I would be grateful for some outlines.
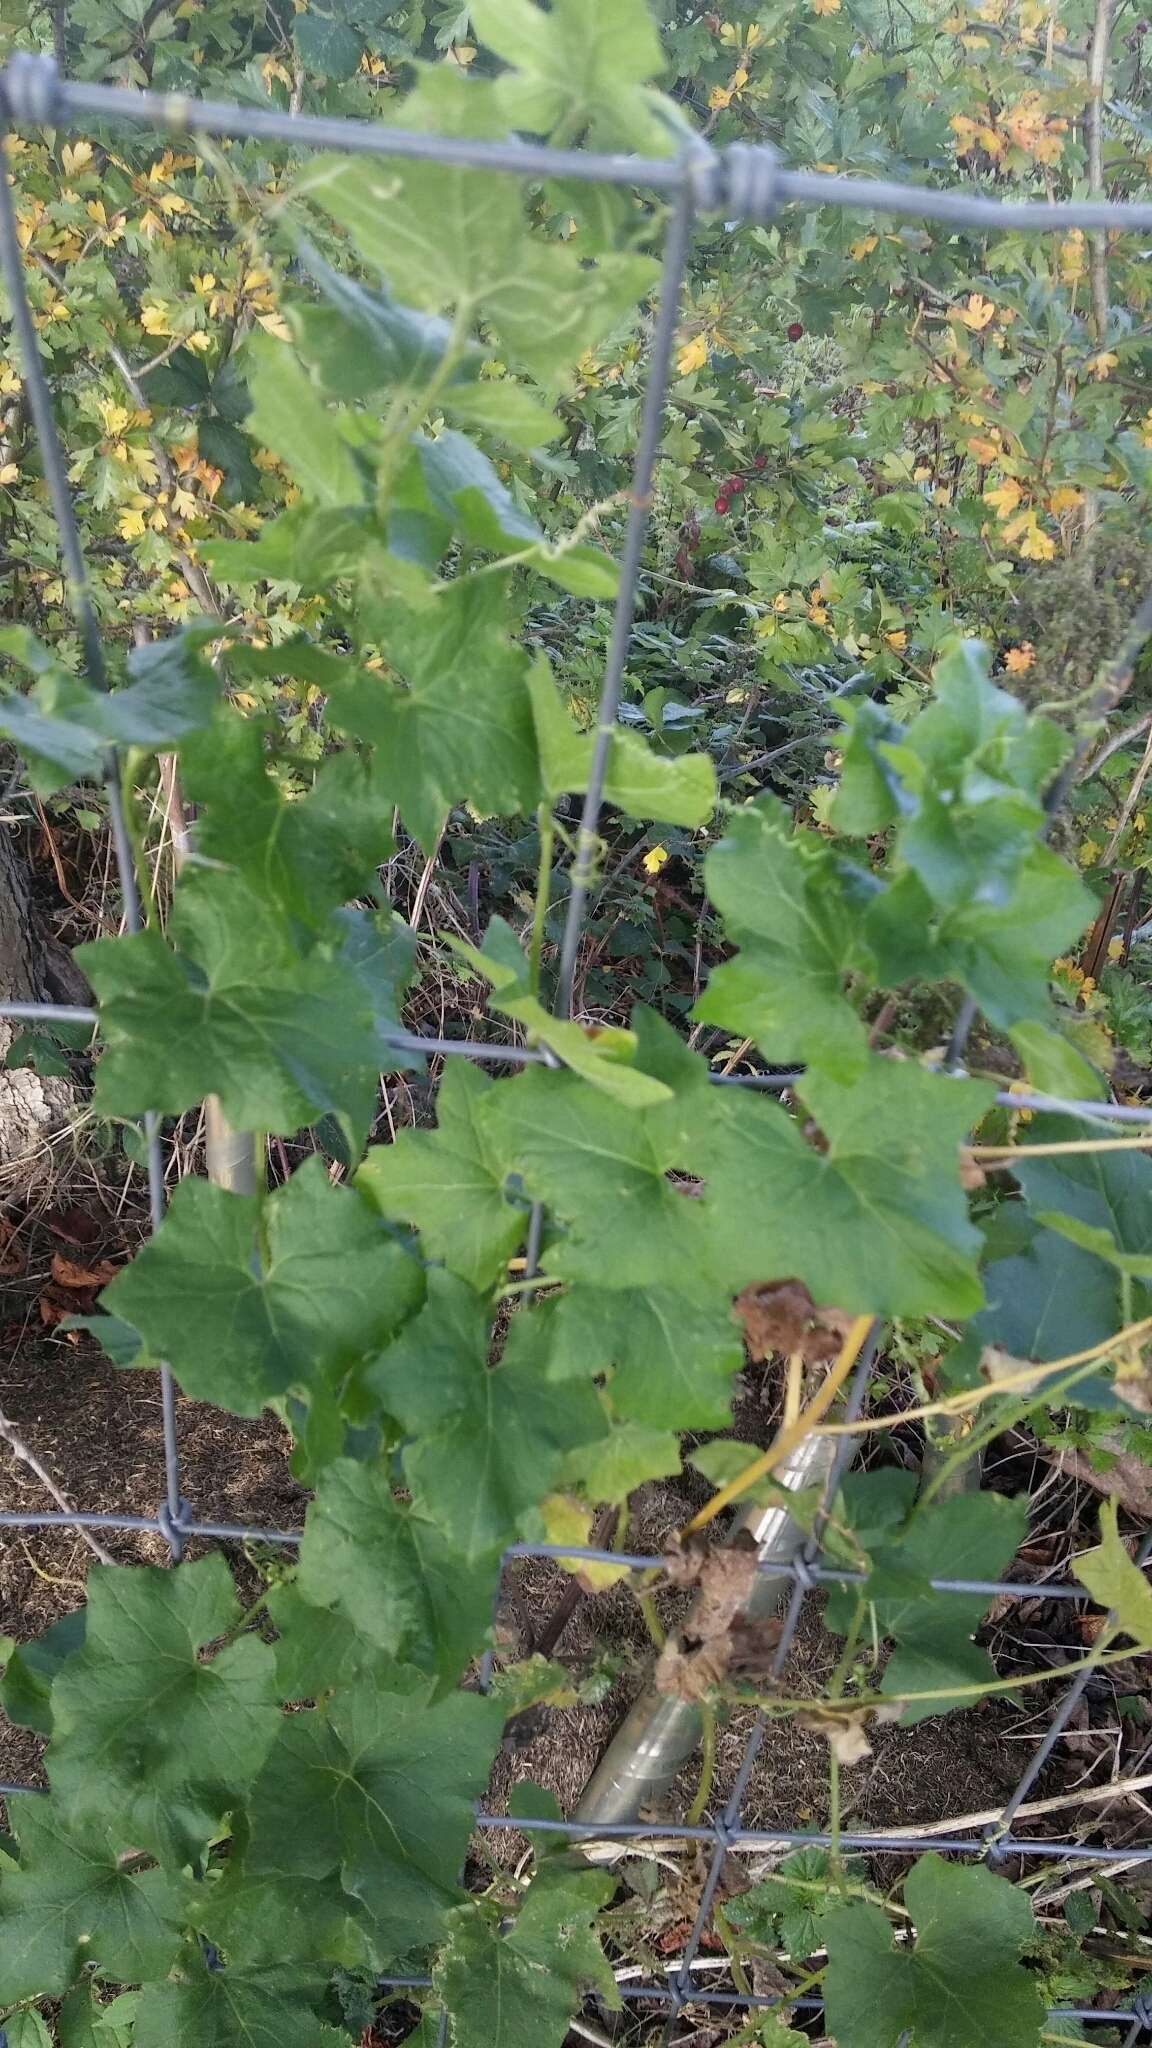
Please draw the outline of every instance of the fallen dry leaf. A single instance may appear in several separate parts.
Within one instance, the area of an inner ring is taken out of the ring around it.
[[[808,1363],[826,1362],[837,1356],[852,1319],[836,1308],[817,1307],[807,1288],[797,1278],[749,1285],[735,1299],[733,1308],[744,1328],[745,1342],[751,1359],[761,1362],[776,1353],[785,1356],[799,1352]]]
[[[0,1217],[0,1276],[9,1277],[23,1273],[26,1263],[26,1254],[20,1238],[18,1225],[6,1217]]]
[[[56,1251],[52,1256],[51,1271],[53,1281],[61,1288],[90,1291],[98,1290],[109,1283],[121,1269],[114,1261],[101,1260],[89,1267],[73,1261]]]

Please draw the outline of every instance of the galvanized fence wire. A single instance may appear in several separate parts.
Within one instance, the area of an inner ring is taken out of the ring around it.
[[[593,761],[576,843],[558,973],[557,1014],[568,1015],[589,890],[599,853],[605,778],[636,607],[682,288],[697,216],[713,213],[729,227],[768,221],[786,204],[902,214],[961,230],[1152,230],[1152,203],[1008,201],[962,188],[947,190],[789,169],[768,145],[677,143],[677,154],[651,159],[508,141],[450,138],[340,118],[316,117],[64,79],[50,58],[19,52],[0,72],[0,142],[11,127],[131,124],[173,135],[211,135],[446,164],[529,178],[557,176],[641,188],[672,201],[611,638],[598,715]],[[709,1844],[712,1853],[696,1919],[666,1983],[619,1983],[624,2001],[669,2009],[665,2041],[685,2008],[820,2010],[819,1997],[785,1998],[701,1987],[700,1969],[725,1967],[699,1954],[727,1857],[733,1852],[825,1845],[850,1850],[1031,1859],[1090,1870],[1152,1861],[1152,1848],[1017,1836],[1011,1825],[1090,1683],[1096,1663],[1090,1657],[1071,1686],[996,1823],[976,1835],[758,1829],[742,1825],[743,1801],[767,1723],[757,1716],[723,1811],[706,1825],[575,1822],[477,1812],[478,1826],[583,1841],[668,1840]],[[39,442],[87,678],[99,690],[108,682],[78,526],[25,284],[8,177],[0,174],[0,257],[32,420]],[[2,1512],[0,1528],[75,1526],[161,1535],[177,1563],[189,1538],[296,1546],[302,1532],[201,1520],[182,1496],[174,1383],[161,1366],[165,1491],[154,1516]],[[808,1593],[824,1583],[859,1583],[866,1576],[822,1560],[822,1533],[854,1440],[844,1438],[825,1484],[812,1537],[795,1559],[760,1559],[762,1570],[789,1573],[793,1585],[774,1662],[774,1676],[783,1670]],[[536,1048],[397,1032],[392,1046],[424,1057],[461,1056],[504,1065],[555,1064],[554,1056]],[[117,758],[106,764],[109,809],[126,929],[140,929],[140,901]],[[1152,1110],[1009,1090],[997,1095],[1002,1103],[1131,1124],[1152,1123]],[[1083,1599],[1076,1584],[935,1578],[934,1591],[1009,1598]],[[503,1560],[531,1557],[605,1561],[645,1569],[660,1560],[575,1545],[516,1543]],[[1087,2023],[1130,2023],[1129,2044],[1152,2024],[1152,2003],[1140,1996],[1124,2009],[1058,2007],[1052,2016]],[[97,1012],[78,1006],[5,1002],[0,1017],[98,1027]],[[151,1228],[164,1217],[164,1175],[159,1119],[144,1123]],[[801,1077],[794,1073],[712,1076],[719,1083],[783,1093]],[[846,1409],[850,1420],[861,1412],[875,1351],[876,1332],[856,1368]],[[431,1979],[383,1979],[381,1991],[424,1990]],[[542,1219],[537,1208],[530,1233],[529,1272],[534,1272]],[[40,1792],[38,1785],[3,1783],[2,1795]],[[1152,1560],[1152,1535],[1138,1553],[1141,1566]],[[962,1047],[967,1005],[954,1039]]]

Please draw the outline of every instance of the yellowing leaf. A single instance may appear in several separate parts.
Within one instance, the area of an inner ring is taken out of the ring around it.
[[[1060,278],[1065,282],[1074,283],[1086,278],[1088,270],[1084,230],[1074,229],[1058,245],[1058,261]]]
[[[74,144],[65,144],[61,151],[61,160],[66,174],[70,177],[74,176],[92,161],[93,149],[90,142],[82,140]]]
[[[1034,665],[1035,653],[1032,643],[1024,642],[1020,646],[1011,648],[1006,651],[1004,658],[1005,669],[1012,674],[1024,673]]]
[[[1083,503],[1082,493],[1073,487],[1064,485],[1051,492],[1048,502],[1048,509],[1056,516],[1079,507]]]
[[[884,632],[883,637],[889,648],[895,651],[902,651],[907,645],[907,633],[904,628]]]
[[[878,236],[874,234],[869,234],[850,244],[849,254],[854,261],[860,261],[867,257],[875,248],[878,244]]]
[[[662,845],[656,845],[644,855],[642,865],[645,873],[653,877],[659,873],[670,857],[666,848]]]
[[[688,341],[679,351],[677,357],[677,367],[679,374],[686,376],[703,367],[708,362],[708,341],[703,333]]]
[[[957,316],[970,331],[978,332],[987,327],[995,316],[996,309],[994,303],[978,294],[974,293],[969,295],[966,305],[958,311]]]
[[[0,468],[0,485],[7,485],[16,481],[19,476],[19,467],[15,462],[7,461]]]
[[[1119,357],[1111,351],[1101,351],[1092,356],[1086,364],[1087,373],[1097,381],[1105,381],[1118,363]]]
[[[1101,1544],[1076,1560],[1073,1565],[1074,1574],[1099,1604],[1115,1612],[1119,1628],[1141,1648],[1152,1648],[1152,1587],[1128,1555],[1119,1535],[1116,1500],[1107,1498],[1100,1510]]]
[[[985,436],[972,436],[967,441],[966,448],[981,465],[986,466],[998,460],[1000,453],[999,444]]]
[[[539,1504],[545,1530],[545,1540],[551,1544],[572,1544],[590,1548],[592,1509],[571,1495],[551,1494]],[[614,1566],[573,1557],[560,1557],[556,1561],[563,1570],[584,1580],[596,1590],[615,1584],[628,1575],[628,1566]]]
[[[818,16],[828,16],[840,11],[841,0],[812,0],[813,12]]]
[[[1000,520],[1008,520],[1022,501],[1023,493],[1021,485],[1014,478],[1005,478],[998,485],[986,487],[983,494],[985,501],[992,505]]]

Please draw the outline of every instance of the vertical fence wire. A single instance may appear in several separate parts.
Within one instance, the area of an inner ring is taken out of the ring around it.
[[[0,264],[9,297],[12,323],[18,346],[24,389],[37,438],[54,515],[70,603],[80,631],[85,671],[93,688],[107,692],[108,676],[70,485],[26,287],[14,202],[7,172],[6,127],[0,121]],[[175,1383],[168,1366],[160,1365],[160,1380],[166,1497],[157,1516],[174,1564],[183,1556],[184,1540],[180,1524],[187,1510],[181,1494]],[[107,755],[105,785],[126,930],[133,935],[142,929],[141,900],[126,812],[119,757],[113,748]],[[150,1229],[157,1230],[165,1208],[165,1181],[159,1117],[151,1113],[143,1119]]]
[[[190,129],[463,163],[526,175],[546,169],[615,184],[643,183],[672,197],[611,636],[600,699],[591,769],[579,826],[558,966],[556,1013],[571,1014],[579,950],[599,848],[599,824],[636,606],[683,285],[698,202],[735,217],[767,218],[779,202],[852,205],[981,227],[1152,226],[1148,205],[1008,202],[972,195],[781,170],[769,149],[736,145],[722,158],[702,144],[675,163],[384,132],[342,119],[320,119],[59,81],[49,61],[20,53],[0,75],[0,146],[11,121],[48,122],[81,110],[184,132]],[[25,282],[13,199],[6,174],[0,174],[0,268],[7,286],[29,409],[39,444],[86,673],[94,688],[107,690],[108,676],[76,516]],[[777,1843],[832,1841],[828,1834],[747,1829],[741,1822],[744,1797],[767,1724],[762,1714],[753,1726],[723,1812],[711,1827],[606,1824],[592,1831],[622,1840],[664,1834],[711,1843],[713,1852],[695,1920],[671,1985],[621,1988],[630,2000],[662,1999],[671,2005],[666,2038],[685,2004],[769,2007],[782,2001],[693,1990],[693,1973],[729,1851],[766,1837]],[[844,1844],[907,1849],[925,1845],[954,1853],[1017,1854],[1119,1861],[1130,1852],[1091,1844],[1014,1839],[1011,1826],[1084,1694],[1095,1669],[1090,1662],[1069,1689],[993,1829],[983,1842],[844,1834]],[[0,1525],[42,1526],[75,1521],[162,1533],[177,1563],[189,1533],[217,1540],[252,1539],[295,1544],[300,1533],[195,1521],[181,1494],[175,1384],[168,1367],[160,1368],[166,1498],[153,1517],[0,1514]],[[788,1566],[794,1582],[772,1671],[780,1676],[808,1593],[818,1581],[840,1576],[819,1566],[823,1528],[854,1444],[849,1436],[838,1445],[808,1545]],[[105,782],[126,930],[142,929],[140,897],[118,758],[110,751]],[[160,1118],[144,1118],[150,1228],[164,1219],[165,1187]],[[424,1041],[399,1033],[413,1047],[521,1064],[548,1054],[454,1041]],[[1067,2018],[1132,2021],[1126,2048],[1152,2020],[1147,2002],[1138,1998],[1127,2012],[1058,2008]],[[878,1338],[875,1328],[855,1371],[846,1414],[853,1421],[862,1408]],[[1148,1121],[1149,1112],[1035,1097],[1036,1107]],[[569,1823],[478,1814],[481,1826],[587,1833]],[[945,1064],[959,1065],[975,1008],[966,998],[957,1017]],[[536,1205],[529,1228],[528,1272],[536,1272],[544,1212]],[[53,1004],[0,1004],[0,1015],[62,1016]],[[939,1591],[972,1589],[1016,1594],[1029,1589],[940,1580]],[[507,1555],[554,1555],[561,1546],[517,1545]],[[1152,1560],[1152,1533],[1137,1554],[1141,1568]],[[1082,1588],[1067,1586],[1045,1590],[1082,1599]],[[756,1076],[749,1085],[781,1086],[780,1077]],[[439,2021],[439,2048],[448,2035],[446,2011]],[[4,1784],[3,1793],[40,1789]],[[609,1556],[574,1548],[565,1555]],[[1032,1098],[1008,1097],[1019,1108]]]

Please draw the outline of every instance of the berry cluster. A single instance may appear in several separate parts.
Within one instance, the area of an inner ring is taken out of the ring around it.
[[[746,478],[742,475],[737,473],[728,477],[721,487],[714,503],[716,512],[722,516],[729,512],[732,499],[742,494],[746,487]],[[762,453],[754,457],[753,467],[756,472],[763,472],[767,465],[767,456]]]

